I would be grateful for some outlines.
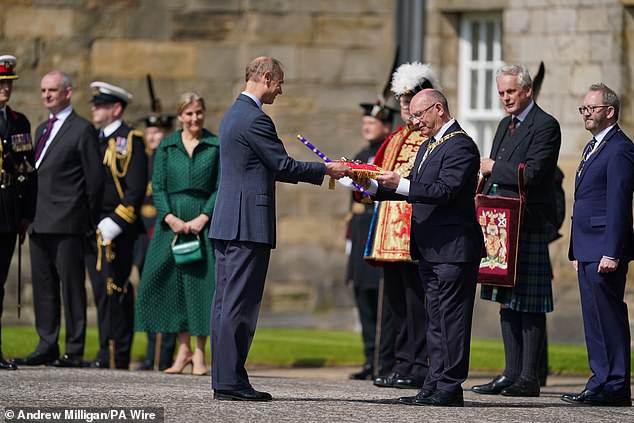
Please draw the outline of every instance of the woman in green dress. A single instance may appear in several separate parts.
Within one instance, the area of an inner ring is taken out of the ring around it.
[[[219,180],[219,141],[215,135],[203,128],[205,107],[204,99],[194,93],[186,93],[181,96],[176,114],[183,128],[164,138],[156,149],[152,185],[154,201],[157,210],[156,223],[148,249],[140,284],[135,317],[135,330],[162,333],[178,333],[179,349],[173,365],[164,372],[169,373],[181,373],[192,363],[192,375],[206,375],[205,352],[206,339],[210,332],[210,309],[215,286],[213,248],[206,235],[214,206]],[[176,235],[179,243],[199,239],[203,258],[197,261],[177,265],[170,247]],[[190,344],[191,336],[196,336],[196,346],[193,352]]]

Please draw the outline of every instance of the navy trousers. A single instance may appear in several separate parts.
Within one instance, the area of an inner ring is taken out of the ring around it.
[[[624,293],[628,263],[619,263],[616,271],[608,273],[598,273],[598,262],[578,262],[578,273],[584,328],[589,364],[592,374],[586,385],[586,389],[598,392],[604,391],[611,394],[624,394],[630,397],[630,335],[627,305],[624,301]]]
[[[436,389],[453,392],[461,389],[461,384],[467,379],[469,367],[470,348],[472,317],[475,295],[479,262],[469,263],[432,263],[421,260],[420,265],[420,274],[425,290],[427,310],[427,345],[430,363],[429,370],[423,388],[428,389]]]
[[[240,241],[232,241],[214,240],[216,263],[216,286],[211,315],[211,338],[212,388],[220,390],[237,390],[251,387],[245,367],[245,364],[255,331],[270,257],[270,246],[266,244]]]

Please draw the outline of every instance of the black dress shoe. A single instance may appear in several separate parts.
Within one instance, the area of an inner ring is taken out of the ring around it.
[[[425,398],[423,398],[417,401],[416,405],[444,406],[449,407],[464,407],[464,402],[462,388],[452,392],[438,389],[431,395]]]
[[[435,391],[432,389],[426,389],[422,388],[416,396],[402,397],[399,398],[399,402],[408,405],[425,405],[420,403],[420,400],[427,398],[434,394]]]
[[[349,378],[353,380],[371,380],[373,376],[373,369],[372,365],[371,365],[365,364],[367,365],[364,365],[361,371],[354,373],[350,374]]]
[[[380,376],[376,378],[375,379],[373,383],[375,386],[380,387],[395,387],[396,382],[397,380],[402,378],[403,376],[396,372],[394,372],[386,376]]]
[[[1,355],[0,358],[0,370],[17,370],[17,366],[13,363],[6,361]]]
[[[95,360],[88,363],[87,367],[95,369],[109,369],[109,363],[106,361]]]
[[[239,390],[214,390],[214,399],[219,400],[227,400],[250,401],[271,401],[272,397],[269,393],[257,391],[251,387],[245,389]]]
[[[56,367],[76,368],[85,367],[80,356],[76,356],[67,354],[64,354],[63,356],[53,362],[52,365]]]
[[[538,397],[540,394],[540,387],[538,379],[532,380],[521,377],[519,380],[510,386],[504,389],[500,392],[502,396],[525,397]]]
[[[16,365],[36,366],[39,365],[49,365],[53,363],[57,358],[57,356],[47,354],[43,354],[35,352],[24,358],[16,358],[12,360],[12,363]]]
[[[425,380],[424,376],[409,375],[404,377],[402,376],[397,379],[394,384],[394,387],[406,389],[418,389],[422,388]]]
[[[481,394],[492,394],[490,395],[498,394],[504,389],[512,385],[515,382],[503,375],[498,375],[489,383],[481,385],[476,385],[471,388],[472,391]]]
[[[629,394],[608,393],[608,392],[603,391],[590,395],[586,395],[583,401],[583,405],[598,406],[623,407],[628,407],[632,405],[632,402]]]
[[[589,396],[596,395],[596,392],[587,389],[578,394],[568,393],[562,395],[561,399],[566,402],[573,404],[583,404],[585,398]]]

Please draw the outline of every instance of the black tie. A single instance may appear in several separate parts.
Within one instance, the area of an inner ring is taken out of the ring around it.
[[[587,160],[594,149],[595,145],[597,144],[597,140],[593,137],[587,144],[583,151],[582,158],[576,175],[580,175]]]

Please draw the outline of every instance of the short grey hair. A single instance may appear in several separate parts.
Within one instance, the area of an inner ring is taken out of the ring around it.
[[[503,75],[512,75],[517,77],[519,83],[522,88],[527,88],[532,86],[532,79],[526,67],[522,65],[506,65],[496,71],[496,80]]]
[[[589,87],[589,91],[601,92],[603,97],[603,104],[614,108],[616,117],[618,120],[620,109],[620,101],[618,96],[613,90],[603,83],[601,82],[593,84]]]
[[[55,75],[60,77],[60,88],[66,90],[73,87],[72,79],[71,79],[69,75],[64,72],[60,70],[53,70],[44,75],[46,76],[50,76]]]

